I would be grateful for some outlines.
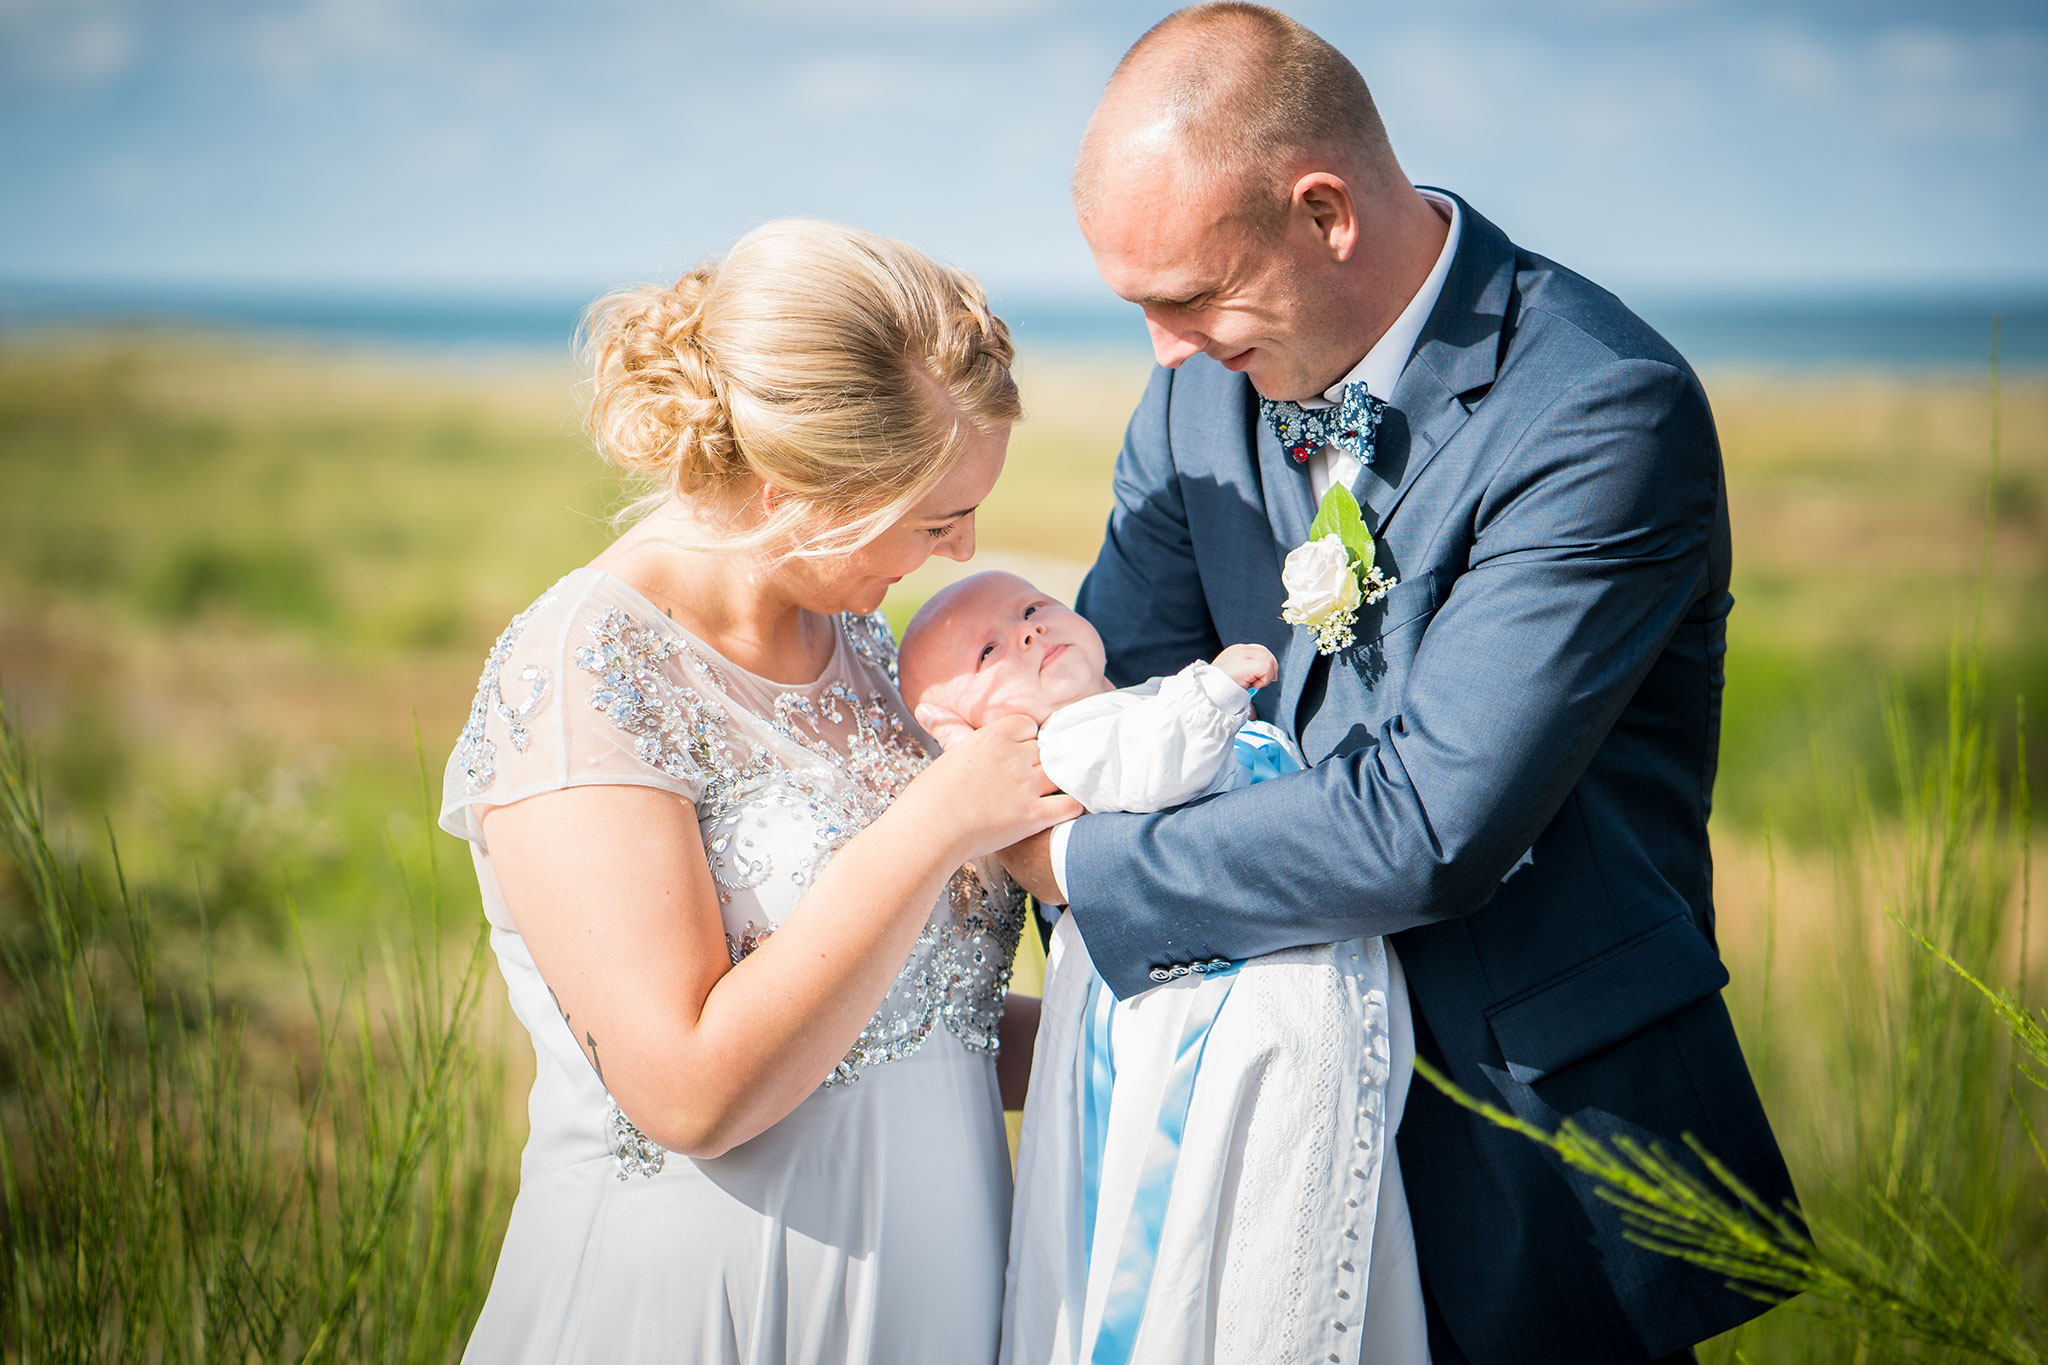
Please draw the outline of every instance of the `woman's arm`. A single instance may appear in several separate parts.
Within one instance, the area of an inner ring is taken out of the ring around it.
[[[1010,717],[937,758],[875,822],[841,848],[776,932],[736,967],[730,963],[717,897],[692,807],[653,789],[613,786],[574,787],[492,810],[482,821],[507,906],[568,1024],[606,1087],[639,1129],[666,1148],[699,1158],[721,1154],[783,1118],[829,1075],[884,999],[948,879],[962,863],[1078,812],[1077,803],[1056,794],[1037,766],[1033,724]]]

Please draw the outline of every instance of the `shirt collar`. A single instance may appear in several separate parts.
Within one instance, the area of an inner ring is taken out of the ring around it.
[[[1386,332],[1349,374],[1325,392],[1324,403],[1333,404],[1340,401],[1345,386],[1364,381],[1372,395],[1388,400],[1398,382],[1421,331],[1440,294],[1460,240],[1463,215],[1456,200],[1425,188],[1417,191],[1448,220],[1448,229],[1441,253],[1420,288]],[[1316,407],[1325,405],[1311,400],[1302,406]]]

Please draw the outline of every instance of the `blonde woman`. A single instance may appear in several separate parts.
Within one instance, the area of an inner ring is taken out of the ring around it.
[[[604,300],[592,313],[593,431],[610,459],[659,488],[638,524],[514,619],[490,653],[470,718],[448,766],[442,824],[471,843],[496,955],[538,1059],[520,1188],[493,1287],[469,1346],[470,1361],[971,1362],[995,1357],[1011,1190],[996,1058],[1020,1097],[1036,1002],[1004,1002],[1022,898],[985,855],[1079,813],[1042,775],[1029,720],[1001,721],[938,757],[897,696],[892,636],[875,612],[887,588],[931,555],[972,556],[975,509],[997,480],[1018,406],[1007,333],[971,279],[895,242],[817,222],[779,222],[754,230],[716,266]]]

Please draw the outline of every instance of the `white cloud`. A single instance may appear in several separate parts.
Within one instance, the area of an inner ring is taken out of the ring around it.
[[[866,115],[890,108],[912,106],[931,98],[927,81],[906,61],[873,52],[839,52],[792,60],[782,81],[799,108],[824,116]]]
[[[2048,80],[2048,56],[2039,42],[1993,33],[1965,39],[1953,33],[1923,28],[1899,28],[1877,34],[1864,55],[1863,72],[1890,129],[1924,139],[2012,140],[2023,135],[2030,120],[2040,122],[2044,106],[2042,87]]]
[[[1819,99],[1839,96],[1848,82],[1847,63],[1838,45],[1824,43],[1807,32],[1768,31],[1757,36],[1755,47],[1757,67],[1767,91],[1794,97]]]
[[[1068,0],[866,0],[854,7],[842,0],[724,0],[727,8],[753,15],[762,13],[828,21],[841,26],[851,21],[867,26],[880,23],[913,24],[946,29],[971,29],[995,26],[1064,8]]]
[[[118,6],[82,0],[10,0],[0,11],[0,74],[9,84],[65,90],[91,89],[111,83],[133,68],[141,46],[138,20]]]
[[[312,0],[224,25],[218,34],[258,71],[282,85],[295,85],[330,70],[350,66],[406,69],[439,58],[458,57],[426,18],[422,7],[405,5],[397,0]]]

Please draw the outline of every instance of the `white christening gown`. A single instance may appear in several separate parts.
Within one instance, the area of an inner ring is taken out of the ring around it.
[[[559,1014],[504,904],[478,817],[485,809],[576,784],[629,784],[666,790],[695,806],[735,963],[775,929],[837,849],[875,817],[928,759],[894,685],[895,645],[880,617],[839,617],[833,658],[814,685],[787,687],[745,673],[687,634],[623,581],[588,567],[571,573],[513,621],[491,651],[468,723],[447,768],[442,825],[470,842],[495,951],[516,1014],[532,1035],[537,1065],[519,1191],[492,1287],[464,1358],[472,1362],[686,1362],[957,1365],[996,1357],[1010,1201],[1009,1161],[992,1057],[1024,904],[1012,884],[984,869],[963,869],[939,901],[889,997],[832,1076],[783,1121],[722,1157],[697,1160],[656,1147],[611,1100]]]
[[[1260,1365],[1283,1361],[1426,1365],[1428,1354],[1392,1135],[1404,1096],[1389,1087],[1400,1052],[1413,1049],[1389,1007],[1398,972],[1378,937],[1293,949],[1241,963],[1210,961],[1151,973],[1162,984],[1122,1001],[1110,995],[1068,915],[1055,925],[1019,1152],[1002,1354],[1003,1365]],[[1198,662],[1178,675],[1080,701],[1052,714],[1039,733],[1044,771],[1090,810],[1148,811],[1300,770],[1299,755],[1280,730],[1249,719],[1250,696],[1213,666]]]

